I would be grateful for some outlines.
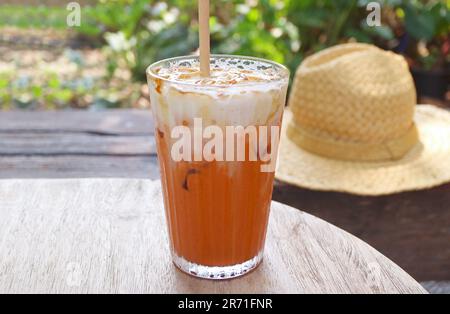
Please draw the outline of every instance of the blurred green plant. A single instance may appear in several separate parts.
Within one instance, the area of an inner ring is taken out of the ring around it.
[[[396,48],[402,45],[399,35],[399,24],[409,34],[419,41],[433,42],[437,37],[448,38],[449,17],[448,12],[450,1],[442,0],[380,0],[383,10],[383,25],[376,27],[369,27],[366,21],[368,13],[367,6],[370,0],[217,0],[212,2],[211,15],[211,30],[212,52],[217,53],[249,55],[270,59],[285,64],[293,71],[306,56],[324,48],[343,42],[354,41],[373,43],[388,49]],[[142,0],[102,0],[96,7],[86,11],[90,21],[97,21],[96,34],[105,37],[109,47],[106,49],[111,56],[109,70],[113,72],[116,63],[125,63],[131,68],[134,79],[145,80],[145,68],[154,61],[165,58],[192,53],[197,49],[197,1],[170,0],[165,2]],[[430,56],[427,62],[435,64]]]
[[[403,2],[401,7],[404,11],[404,25],[406,33],[411,37],[406,54],[411,58],[413,66],[424,68],[425,70],[440,69],[447,67],[450,62],[450,1],[424,1],[412,0]]]
[[[248,55],[270,59],[287,65],[293,73],[304,57],[325,48],[340,43],[352,41],[367,42],[405,54],[413,66],[429,69],[448,68],[450,51],[450,0],[378,0],[382,7],[382,26],[370,27],[366,21],[368,13],[366,5],[374,0],[213,0],[211,4],[211,45],[213,53]],[[81,27],[72,28],[82,39],[99,44],[106,58],[104,82],[90,87],[84,83],[68,81],[49,76],[45,84],[37,85],[22,78],[0,75],[0,100],[20,106],[32,106],[45,100],[57,107],[64,103],[72,104],[87,97],[98,107],[113,107],[120,103],[120,85],[110,89],[104,83],[112,80],[124,67],[130,70],[133,79],[139,82],[145,82],[145,68],[150,64],[161,59],[194,53],[198,45],[197,1],[169,0],[165,1],[149,0],[99,0],[95,5],[82,7]],[[20,27],[42,27],[65,28],[66,7],[40,7],[0,6],[0,26],[11,24]],[[5,90],[22,91],[20,99],[12,99]],[[82,69],[82,60],[73,53],[69,58]]]
[[[64,67],[72,69],[63,73],[59,72],[53,67],[47,68],[47,63],[41,64],[39,68],[34,69],[28,65],[24,67],[20,64],[20,60],[11,63],[7,69],[0,67],[0,110],[6,110],[14,108],[25,109],[60,109],[69,107],[76,108],[88,108],[92,110],[125,107],[135,107],[141,96],[141,84],[129,81],[129,71],[121,66],[117,68],[116,75],[110,75],[96,64],[86,64],[84,55],[76,50],[67,49],[63,54]],[[88,74],[93,72],[97,72],[95,77]],[[59,64],[62,64],[60,59]]]
[[[383,6],[383,25],[371,28],[366,22],[368,13],[366,9],[371,0],[216,0],[211,2],[211,31],[212,49],[214,53],[244,54],[271,59],[286,64],[293,72],[305,56],[327,47],[351,40],[378,44],[384,48],[402,48],[401,30],[415,41],[416,51],[412,52],[410,47],[408,52],[417,64],[426,67],[443,66],[443,55],[447,52],[450,22],[450,0],[377,0]],[[144,80],[145,67],[157,60],[178,55],[193,53],[197,47],[197,1],[170,0],[166,1],[146,0],[99,0],[95,6],[82,6],[82,25],[73,30],[93,41],[101,40],[108,45],[104,51],[111,55],[108,71],[113,73],[119,62],[129,65],[135,79]],[[19,15],[16,6],[2,6],[0,13],[0,25],[13,24],[20,26],[43,27],[47,25],[58,28],[65,28],[65,17],[67,13],[64,7],[22,7]],[[425,56],[418,49],[419,42],[429,48]]]
[[[10,5],[0,5],[0,26],[13,26],[23,28],[32,28],[41,29],[45,28],[64,29],[67,27],[66,21],[67,11],[64,7],[49,7],[42,5],[38,6]]]
[[[364,1],[350,0],[262,0],[258,1],[248,0],[212,0],[211,29],[212,52],[219,53],[249,55],[270,59],[285,64],[293,71],[305,56],[323,48],[337,43],[351,37],[368,42],[377,37],[393,37],[386,29],[380,30],[367,34],[360,30],[366,14]],[[112,73],[117,62],[127,63],[131,68],[135,79],[144,80],[145,67],[157,60],[170,57],[192,53],[196,50],[198,41],[197,8],[196,1],[187,1],[173,0],[164,2],[140,0],[103,0],[94,8],[85,11],[90,21],[97,20],[96,35],[102,34],[109,46],[106,50],[111,56],[111,63],[108,67]],[[95,34],[81,27],[79,31],[86,35]]]

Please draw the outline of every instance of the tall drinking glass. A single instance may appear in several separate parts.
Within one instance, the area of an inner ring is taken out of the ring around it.
[[[174,265],[183,271],[197,277],[215,279],[225,279],[240,276],[257,267],[262,259],[269,215],[279,134],[289,79],[289,72],[284,66],[265,60],[248,57],[213,55],[211,59],[211,76],[206,78],[200,75],[198,57],[190,56],[164,60],[151,65],[147,71],[151,103],[156,129],[155,134],[159,159],[166,216]]]

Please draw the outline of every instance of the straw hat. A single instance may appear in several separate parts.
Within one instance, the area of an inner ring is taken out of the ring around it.
[[[405,60],[400,56],[366,44],[344,44],[325,50],[306,59],[297,71],[288,108],[285,113],[280,146],[280,154],[276,175],[277,179],[310,189],[346,192],[363,195],[380,195],[429,188],[450,181],[450,112],[429,105],[416,106],[416,95],[412,78]]]

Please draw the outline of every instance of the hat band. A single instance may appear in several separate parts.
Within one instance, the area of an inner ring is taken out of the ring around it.
[[[380,143],[355,143],[339,141],[333,139],[320,137],[309,133],[299,126],[293,123],[289,123],[287,130],[287,135],[292,141],[305,150],[318,155],[334,159],[353,161],[379,161],[396,160],[400,159],[414,147],[419,141],[419,136],[417,128],[414,123],[407,132],[403,136]]]

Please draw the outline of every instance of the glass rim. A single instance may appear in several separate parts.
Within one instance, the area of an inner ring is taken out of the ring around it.
[[[284,65],[277,62],[261,58],[255,57],[238,55],[220,54],[213,54],[209,57],[214,58],[234,58],[259,62],[271,65],[281,72],[280,78],[272,81],[257,81],[235,85],[232,87],[236,88],[252,86],[265,85],[272,83],[280,82],[285,81],[289,81],[290,75],[290,70]],[[184,55],[186,56],[181,56],[163,59],[153,63],[147,67],[146,72],[147,76],[151,77],[151,78],[178,85],[187,86],[194,86],[197,88],[207,89],[214,88],[224,88],[231,87],[228,85],[213,84],[209,85],[199,85],[192,82],[187,82],[179,81],[162,77],[155,73],[152,69],[164,63],[182,60],[186,60],[199,59],[199,55]]]

